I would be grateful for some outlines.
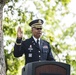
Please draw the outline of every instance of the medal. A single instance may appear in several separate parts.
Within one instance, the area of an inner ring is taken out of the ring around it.
[[[30,52],[33,50],[32,45],[30,45],[28,49]]]

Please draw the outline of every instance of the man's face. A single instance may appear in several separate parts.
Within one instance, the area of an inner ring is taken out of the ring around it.
[[[39,38],[41,36],[42,32],[42,28],[37,28],[33,27],[32,29],[32,33],[35,38]]]

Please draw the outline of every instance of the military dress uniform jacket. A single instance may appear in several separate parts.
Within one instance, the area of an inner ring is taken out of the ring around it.
[[[24,41],[20,40],[22,39],[17,39],[16,42],[19,43],[21,42],[21,45],[15,44],[14,49],[14,55],[15,57],[19,57],[23,55],[24,53],[25,55],[26,63],[37,61],[44,61],[42,60],[46,61],[44,60],[49,60],[53,61],[54,60],[51,50],[51,48],[48,42],[44,40],[40,39],[40,45],[39,47],[35,41],[34,41],[33,37],[32,37]]]

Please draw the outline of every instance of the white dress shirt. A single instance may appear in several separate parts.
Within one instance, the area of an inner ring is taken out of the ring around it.
[[[37,40],[39,40],[39,46],[40,44],[40,38],[38,39],[33,36],[33,38],[37,44]]]

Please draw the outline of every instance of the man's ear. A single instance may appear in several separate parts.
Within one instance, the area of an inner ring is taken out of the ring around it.
[[[33,28],[31,28],[31,33],[33,30]]]

